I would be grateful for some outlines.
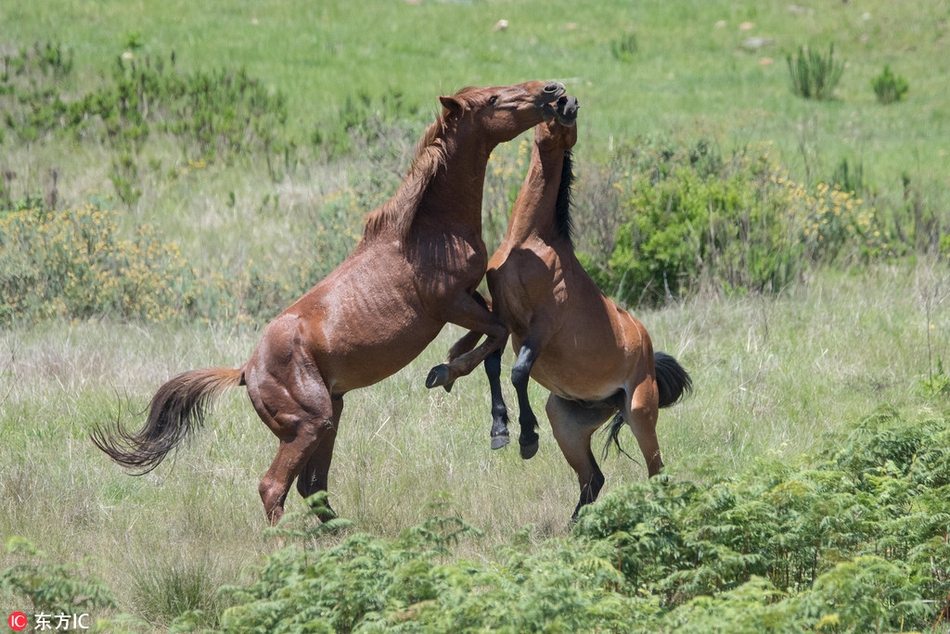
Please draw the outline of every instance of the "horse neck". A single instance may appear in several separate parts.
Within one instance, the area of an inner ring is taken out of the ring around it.
[[[546,241],[553,241],[558,235],[555,216],[555,210],[562,174],[562,170],[565,152],[562,148],[555,150],[542,150],[535,144],[532,154],[526,178],[513,207],[506,236],[506,240],[516,243],[523,243],[534,234]]]
[[[447,139],[442,163],[423,196],[419,211],[433,210],[431,220],[442,226],[466,227],[481,236],[483,190],[487,163],[492,149],[483,147],[480,143],[458,143],[453,139]]]

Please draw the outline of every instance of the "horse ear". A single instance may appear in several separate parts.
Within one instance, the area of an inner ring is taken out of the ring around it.
[[[453,114],[460,115],[464,108],[461,102],[452,96],[440,96],[439,99],[444,108]]]

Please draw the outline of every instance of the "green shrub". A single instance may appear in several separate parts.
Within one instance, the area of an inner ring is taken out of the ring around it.
[[[830,185],[835,186],[842,191],[852,193],[852,194],[861,192],[865,188],[863,164],[860,162],[849,162],[847,158],[842,158],[832,173],[828,181]]]
[[[137,615],[151,623],[167,625],[180,616],[198,611],[207,616],[204,623],[213,622],[225,606],[217,592],[219,572],[208,558],[193,560],[184,557],[175,561],[161,561],[151,560],[135,568],[131,586],[132,594],[135,602]]]
[[[72,54],[55,44],[38,45],[2,59],[5,70],[0,77],[0,99],[6,127],[23,143],[41,142],[54,135],[68,135],[80,142],[99,141],[117,153],[108,172],[119,199],[131,206],[143,195],[138,169],[142,149],[150,136],[165,135],[178,144],[185,158],[197,161],[230,163],[240,157],[262,156],[273,179],[278,179],[292,162],[290,154],[295,144],[286,131],[287,111],[285,95],[272,90],[243,70],[176,72],[174,52],[167,60],[119,56],[105,84],[75,97],[62,80],[73,70]],[[139,36],[130,33],[126,45],[135,51],[142,46]]]
[[[580,256],[602,289],[624,302],[654,304],[707,286],[733,292],[775,292],[792,283],[809,265],[873,257],[891,248],[873,210],[842,189],[821,183],[811,193],[771,162],[767,147],[741,149],[724,158],[707,142],[700,141],[690,146],[649,142],[632,153],[625,178],[617,184],[625,220],[618,229],[615,245],[606,267],[599,268],[586,256]]]
[[[323,501],[318,495],[308,501],[308,511],[287,520],[277,532],[282,539],[300,542],[272,552],[246,585],[221,587],[213,598],[203,567],[182,574],[178,567],[149,569],[138,577],[146,594],[155,595],[159,621],[177,613],[170,631],[385,632],[501,631],[506,632],[802,632],[930,631],[945,618],[950,575],[950,417],[937,415],[908,421],[892,408],[881,407],[851,429],[827,438],[824,451],[814,462],[797,465],[765,459],[742,473],[719,474],[700,484],[665,475],[616,489],[583,510],[571,537],[535,543],[517,539],[489,560],[457,560],[452,550],[461,540],[479,537],[479,532],[458,517],[434,517],[390,540],[354,532],[340,520],[308,530]],[[76,565],[52,565],[31,543],[14,538],[7,543],[8,558],[16,561],[0,573],[0,595],[26,598],[35,610],[52,612],[115,607],[110,591]]]
[[[125,319],[140,319],[159,321],[174,319],[191,310],[197,298],[194,273],[184,262],[176,245],[164,243],[156,230],[149,225],[140,226],[132,240],[123,240],[117,237],[114,213],[91,204],[56,211],[40,208],[9,212],[0,219],[0,324],[6,325],[19,320],[31,321],[53,317],[85,318],[112,315]]]
[[[834,59],[834,45],[830,44],[827,56],[803,46],[799,48],[797,55],[787,54],[787,62],[792,82],[792,89],[795,94],[808,99],[826,100],[832,98],[834,90],[839,82],[844,70],[844,63]]]
[[[252,586],[244,588],[231,587],[223,590],[237,603],[222,615],[223,631],[314,632],[358,631],[363,632],[414,632],[481,631],[524,632],[627,631],[641,613],[648,614],[658,609],[654,601],[616,592],[623,579],[608,561],[611,551],[575,547],[571,542],[548,542],[528,554],[514,548],[502,554],[498,563],[460,561],[444,563],[452,537],[478,534],[458,518],[435,518],[405,532],[399,540],[388,541],[357,532],[338,545],[319,551],[287,548],[271,555]]]
[[[166,241],[158,230],[148,224],[137,227],[131,240],[119,238],[117,212],[89,203],[53,211],[37,200],[23,201],[27,208],[0,212],[0,326],[56,318],[82,319],[103,317],[158,322],[197,320],[224,323],[245,323],[268,320],[335,268],[355,246],[360,235],[358,221],[367,202],[351,189],[334,194],[310,219],[314,227],[307,240],[276,262],[239,261],[232,271],[199,272],[187,263],[176,244]]]
[[[98,579],[85,573],[84,569],[87,562],[76,564],[58,564],[48,563],[46,554],[29,541],[21,538],[11,537],[6,542],[7,557],[18,561],[0,572],[0,596],[7,594],[28,600],[31,608],[37,613],[58,614],[63,613],[72,614],[77,611],[115,607],[115,602],[109,589]]]
[[[950,532],[947,462],[950,457],[950,419],[933,417],[910,423],[887,407],[866,418],[846,437],[829,439],[825,460],[803,468],[763,461],[748,472],[698,486],[668,478],[656,478],[610,494],[580,517],[575,533],[589,539],[608,539],[616,545],[619,568],[633,585],[648,593],[660,593],[667,605],[710,606],[704,597],[739,591],[749,583],[758,583],[760,608],[784,596],[779,604],[797,627],[836,624],[836,631],[867,631],[924,629],[934,622],[950,589],[950,550],[944,537]]]
[[[638,40],[635,33],[628,33],[618,38],[611,41],[611,52],[614,58],[620,61],[630,61],[638,51]]]
[[[885,105],[901,100],[909,90],[909,85],[906,79],[898,75],[893,74],[889,67],[886,63],[881,74],[874,78],[871,83],[878,102]]]

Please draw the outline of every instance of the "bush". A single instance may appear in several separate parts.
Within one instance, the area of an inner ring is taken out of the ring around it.
[[[622,62],[630,61],[638,51],[638,39],[635,33],[627,33],[622,36],[611,41],[611,52],[614,58]]]
[[[56,211],[41,207],[10,212],[0,218],[0,326],[21,320],[32,321],[53,317],[86,318],[112,314],[123,319],[164,321],[176,318],[192,309],[197,298],[194,271],[184,263],[176,245],[164,243],[159,233],[149,225],[139,227],[132,241],[117,238],[115,213],[90,204]]]
[[[100,580],[84,573],[85,562],[78,564],[55,564],[47,562],[47,555],[30,542],[22,538],[12,537],[7,540],[6,547],[7,556],[19,561],[0,572],[0,597],[6,593],[27,599],[34,612],[53,615],[97,608],[110,608],[116,606],[110,590]]]
[[[830,44],[827,57],[802,45],[799,49],[797,55],[787,54],[787,60],[792,82],[792,89],[795,94],[808,99],[826,100],[832,98],[834,90],[839,82],[844,70],[844,63],[834,59],[834,45]]]
[[[295,145],[286,132],[287,108],[284,93],[271,91],[263,82],[248,75],[244,69],[231,70],[176,72],[174,52],[166,59],[117,58],[111,75],[102,86],[75,97],[61,80],[69,75],[73,66],[72,54],[55,44],[39,45],[2,58],[5,70],[0,76],[0,109],[5,110],[4,123],[21,143],[41,142],[53,135],[68,135],[81,142],[91,140],[103,143],[116,153],[108,173],[119,199],[131,206],[143,195],[139,175],[139,156],[148,138],[157,134],[166,135],[179,145],[184,156],[196,161],[230,163],[238,157],[262,156],[272,177],[276,179],[291,161],[290,152]],[[130,45],[137,37],[131,34]]]
[[[639,593],[660,595],[663,604],[673,608],[664,620],[670,624],[685,616],[736,620],[736,607],[725,602],[726,595],[752,599],[751,614],[744,609],[738,613],[746,618],[767,613],[776,631],[801,631],[829,627],[834,631],[890,631],[927,630],[942,618],[950,582],[950,550],[945,539],[950,530],[947,466],[950,458],[950,419],[938,417],[908,423],[886,406],[865,419],[846,437],[829,439],[826,457],[816,464],[799,467],[764,461],[739,476],[719,478],[702,486],[660,477],[612,493],[582,514],[574,534],[592,540],[606,539],[616,545],[618,567]]]
[[[657,609],[653,601],[616,592],[623,579],[608,561],[610,550],[578,548],[571,542],[550,541],[529,554],[510,548],[497,563],[463,561],[444,563],[450,548],[460,538],[479,534],[462,520],[451,518],[433,518],[407,531],[397,540],[382,540],[363,533],[352,534],[336,546],[320,551],[286,548],[271,555],[251,586],[222,589],[237,603],[222,615],[223,631],[314,632],[412,632],[483,631],[522,632],[626,631],[642,612],[648,614]]]
[[[457,631],[543,632],[804,632],[930,631],[946,620],[950,606],[950,416],[937,414],[910,421],[885,405],[845,432],[828,438],[818,459],[801,465],[764,459],[742,473],[718,474],[698,483],[667,474],[619,488],[583,509],[571,537],[534,543],[517,538],[489,559],[458,560],[452,551],[460,541],[481,535],[459,517],[434,517],[390,540],[356,532],[342,519],[316,525],[324,498],[314,495],[304,513],[289,515],[274,532],[292,544],[271,553],[245,584],[220,587],[215,598],[209,597],[206,572],[197,580],[159,569],[155,592],[174,603],[160,609],[165,619],[186,607],[203,606],[178,615],[169,629],[174,632],[243,631],[277,632],[434,632]],[[12,538],[7,554],[18,561],[0,572],[0,597],[25,597],[36,610],[51,612],[115,607],[108,589],[74,565],[52,565],[31,543]]]
[[[767,147],[743,148],[724,158],[707,142],[702,140],[691,145],[647,142],[629,154],[627,175],[616,186],[625,220],[619,227],[614,248],[606,267],[597,267],[588,256],[579,256],[603,290],[628,304],[655,304],[706,287],[733,292],[776,292],[792,282],[811,264],[838,262],[843,258],[866,259],[887,250],[888,242],[874,212],[852,194],[822,183],[812,192],[790,179],[784,171],[771,163]]]
[[[189,265],[175,243],[166,241],[159,231],[147,223],[136,228],[132,239],[119,238],[116,212],[91,203],[57,210],[48,209],[41,200],[24,201],[28,208],[0,212],[0,327],[55,318],[82,319],[105,317],[127,321],[200,321],[224,323],[244,323],[270,319],[338,265],[357,243],[356,217],[361,217],[364,203],[351,189],[333,196],[310,220],[315,224],[308,241],[288,254],[282,254],[279,263],[242,261],[231,271],[199,272]]]
[[[874,78],[871,83],[878,102],[885,105],[901,100],[909,89],[909,85],[906,79],[898,75],[894,75],[886,63],[881,74]]]

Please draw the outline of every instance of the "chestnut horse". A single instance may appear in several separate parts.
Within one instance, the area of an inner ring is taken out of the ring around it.
[[[244,385],[258,415],[280,441],[276,455],[258,489],[269,521],[276,523],[283,514],[285,500],[296,477],[298,492],[305,497],[325,490],[345,393],[381,381],[413,361],[449,321],[488,336],[484,346],[454,361],[466,373],[478,365],[488,348],[504,345],[508,329],[487,308],[476,288],[485,273],[488,257],[481,235],[482,194],[487,162],[493,149],[555,114],[552,105],[565,91],[562,83],[530,82],[505,87],[467,88],[441,99],[442,115],[427,128],[407,176],[392,198],[368,216],[362,240],[342,264],[268,324],[250,359],[240,368],[212,368],[184,372],[161,386],[150,403],[147,421],[141,430],[132,434],[119,428],[93,431],[94,443],[119,464],[146,472],[157,467],[168,453],[202,423],[212,398],[228,388]],[[328,506],[323,519],[335,516]]]
[[[558,446],[578,477],[581,496],[572,516],[575,520],[581,507],[595,500],[605,481],[591,450],[591,436],[614,415],[609,437],[615,442],[624,422],[632,428],[652,478],[663,466],[655,429],[659,408],[671,405],[692,388],[689,375],[672,356],[653,351],[651,340],[643,325],[602,293],[576,259],[571,236],[570,195],[572,176],[570,150],[577,140],[577,100],[561,96],[556,107],[556,118],[535,126],[533,150],[527,174],[512,211],[505,238],[489,262],[487,280],[494,312],[508,325],[517,357],[511,377],[518,396],[521,456],[530,459],[538,448],[537,421],[529,403],[527,389],[530,376],[551,392],[545,408]],[[485,364],[492,390],[493,414],[493,449],[508,444],[507,410],[500,391],[501,347],[486,357]],[[451,355],[473,346],[480,336],[470,332],[453,347]],[[440,384],[439,377],[445,373],[437,366],[430,374],[429,387]]]

